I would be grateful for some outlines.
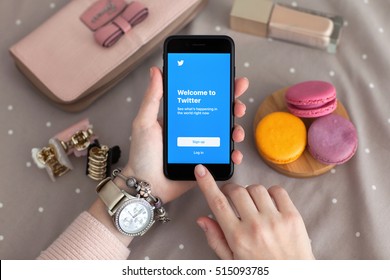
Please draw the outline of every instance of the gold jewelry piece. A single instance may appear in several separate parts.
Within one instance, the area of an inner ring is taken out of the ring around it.
[[[96,146],[92,147],[89,151],[88,158],[88,177],[89,177],[94,180],[98,181],[102,180],[108,176],[106,176],[107,172],[107,166],[108,162],[107,161],[109,149],[108,146],[104,145],[100,147]]]
[[[121,155],[121,151],[119,146],[114,146],[110,148],[106,145],[100,145],[98,140],[96,138],[93,143],[88,147],[87,158],[86,175],[92,179],[98,181],[100,181],[110,176],[112,165],[118,162]]]
[[[88,147],[91,143],[91,136],[93,135],[93,131],[90,127],[86,130],[82,130],[78,131],[67,141],[61,141],[61,143],[65,151],[68,152],[73,148],[77,151],[82,151],[88,148]]]
[[[49,145],[49,147],[45,147],[40,150],[37,155],[37,159],[44,165],[49,167],[52,170],[54,177],[58,177],[63,175],[70,170],[64,165],[63,165],[59,162],[55,153],[54,148],[53,146]]]
[[[40,149],[38,148],[32,148],[32,157],[37,166],[41,169],[46,169],[52,181],[56,181],[54,179],[63,175],[73,168],[71,163],[59,140],[52,137],[49,141],[49,145]]]

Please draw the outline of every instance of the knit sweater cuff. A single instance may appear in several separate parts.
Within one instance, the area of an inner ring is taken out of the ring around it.
[[[38,259],[45,260],[55,259],[60,260],[81,259],[85,260],[102,259],[127,259],[131,251],[122,243],[102,224],[87,212],[83,212],[73,222],[52,244],[48,249],[42,252]]]

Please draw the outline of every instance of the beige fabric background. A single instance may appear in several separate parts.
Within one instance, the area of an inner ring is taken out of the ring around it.
[[[244,163],[237,167],[232,181],[242,184],[261,183],[267,186],[279,184],[286,188],[304,218],[316,257],[320,259],[390,259],[390,187],[388,179],[390,152],[390,68],[389,48],[390,42],[390,1],[358,0],[282,1],[288,4],[341,14],[346,21],[339,51],[335,56],[322,51],[234,32],[229,29],[229,16],[232,0],[210,0],[206,9],[181,32],[187,34],[227,34],[234,38],[236,45],[236,76],[247,76],[251,82],[249,91],[242,99],[247,105],[247,114],[240,122],[246,129],[247,137],[244,143],[237,145],[244,153]],[[101,141],[109,145],[120,145],[124,155],[119,164],[125,164],[131,132],[131,122],[137,111],[148,81],[149,68],[153,65],[162,66],[162,47],[153,53],[140,67],[85,111],[78,113],[67,113],[60,110],[41,97],[26,79],[17,71],[8,52],[9,47],[31,31],[65,4],[66,0],[13,1],[1,0],[0,5],[0,173],[0,259],[33,259],[55,239],[80,212],[86,209],[97,198],[94,189],[96,184],[84,175],[84,159],[71,159],[76,169],[52,183],[44,171],[38,169],[31,160],[31,148],[44,146],[50,137],[82,118],[89,117]],[[252,121],[257,108],[263,99],[277,89],[312,78],[332,82],[338,90],[338,96],[347,109],[358,130],[359,148],[352,160],[319,177],[307,179],[293,179],[280,174],[269,168],[257,154],[253,140]],[[194,189],[166,207],[173,220],[170,224],[156,226],[143,237],[137,238],[131,245],[130,259],[215,259],[216,255],[208,248],[204,235],[194,222],[199,215],[209,215],[210,211],[198,190]]]

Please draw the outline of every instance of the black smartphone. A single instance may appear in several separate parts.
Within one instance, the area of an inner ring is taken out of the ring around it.
[[[233,111],[235,67],[234,42],[229,36],[202,36],[194,35],[192,36],[171,36],[166,39],[164,45],[164,65],[163,69],[164,81],[164,173],[167,178],[174,180],[195,180],[194,167],[198,164],[203,164],[208,168],[216,180],[227,180],[233,175],[234,165],[231,159],[233,148],[232,133],[234,121]]]

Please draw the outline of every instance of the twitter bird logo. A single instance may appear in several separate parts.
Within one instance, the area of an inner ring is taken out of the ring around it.
[[[177,63],[180,68],[184,63],[184,60],[178,60]]]

